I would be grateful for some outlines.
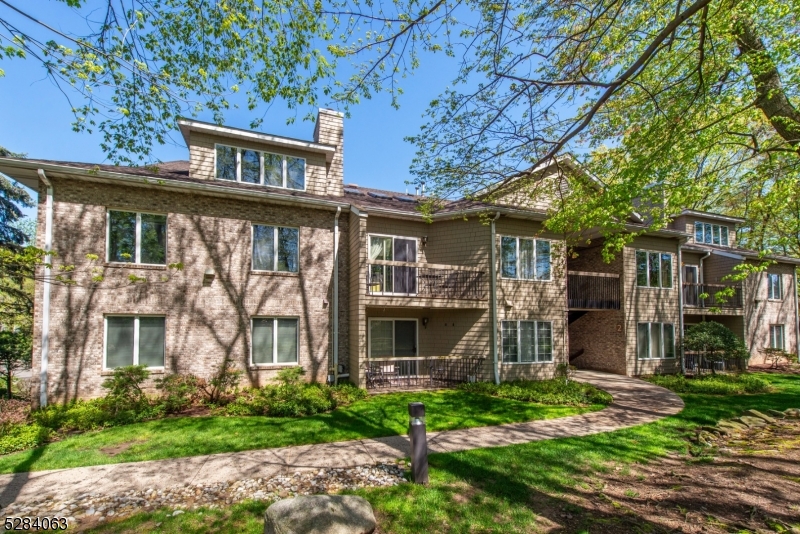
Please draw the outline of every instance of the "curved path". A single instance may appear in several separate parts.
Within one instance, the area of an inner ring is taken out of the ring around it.
[[[380,438],[228,453],[173,459],[105,465],[5,475],[0,475],[0,507],[38,497],[53,495],[62,501],[87,492],[114,494],[133,489],[161,489],[186,483],[206,484],[250,478],[267,478],[286,470],[327,467],[345,467],[395,461],[408,456],[409,442],[405,435]],[[682,411],[683,401],[672,392],[639,379],[592,371],[578,371],[575,379],[590,383],[610,393],[615,401],[604,410],[581,415],[522,423],[429,433],[429,448],[430,452],[450,452],[489,447],[504,446],[548,439],[582,436],[611,431],[654,421]]]

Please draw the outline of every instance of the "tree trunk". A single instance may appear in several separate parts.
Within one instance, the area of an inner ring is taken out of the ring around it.
[[[12,398],[12,393],[11,389],[12,385],[12,375],[10,367],[9,367],[7,371],[7,397],[10,401]]]
[[[734,33],[741,56],[748,68],[753,78],[757,95],[755,104],[765,115],[777,133],[796,150],[800,153],[800,113],[792,104],[786,94],[781,81],[780,74],[776,65],[768,53],[764,43],[756,31],[752,20],[745,18],[736,21],[734,25]]]

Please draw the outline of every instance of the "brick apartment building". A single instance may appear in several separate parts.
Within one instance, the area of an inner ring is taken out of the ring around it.
[[[119,365],[146,364],[154,378],[176,372],[210,376],[227,359],[242,369],[247,384],[264,385],[286,366],[303,366],[310,381],[348,381],[368,387],[439,385],[456,381],[550,377],[560,362],[630,375],[680,371],[682,327],[708,318],[724,323],[745,340],[755,362],[770,345],[797,352],[796,258],[777,258],[765,273],[747,279],[726,302],[716,302],[713,295],[736,264],[758,260],[756,253],[736,248],[735,231],[740,219],[684,210],[668,228],[637,236],[611,264],[602,262],[598,244],[578,250],[577,257],[566,259],[564,240],[542,228],[549,207],[547,198],[521,199],[512,193],[500,203],[449,201],[426,223],[416,208],[419,197],[345,184],[343,119],[340,113],[320,109],[312,142],[186,120],[179,124],[189,150],[189,160],[137,168],[64,162],[0,158],[0,171],[39,192],[37,246],[55,252],[51,269],[40,267],[39,279],[70,276],[75,283],[36,282],[33,370],[40,403],[101,395],[101,383]],[[540,170],[542,179],[582,171],[567,158]],[[642,231],[643,223],[634,216],[629,222],[631,232]]]

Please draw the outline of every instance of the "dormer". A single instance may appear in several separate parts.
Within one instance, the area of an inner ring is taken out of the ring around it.
[[[343,196],[343,114],[320,108],[313,142],[186,119],[178,120],[179,127],[189,149],[190,159],[189,174],[191,178],[228,183],[248,184],[254,187],[263,187],[273,192],[306,192],[314,195]]]
[[[673,228],[691,234],[693,243],[723,247],[736,247],[736,227],[744,222],[744,219],[693,210],[683,210],[680,215],[674,216]]]

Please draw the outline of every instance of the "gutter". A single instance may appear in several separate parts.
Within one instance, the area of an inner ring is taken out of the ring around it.
[[[501,215],[499,210],[493,219],[491,219],[491,236],[490,261],[491,323],[491,332],[492,354],[494,383],[499,385],[500,381],[499,377],[498,362],[497,337],[498,318],[497,309],[497,292],[496,281],[497,277],[496,268],[496,232],[495,223]]]
[[[339,275],[338,259],[339,239],[339,218],[341,214],[341,206],[336,211],[334,222],[334,243],[333,260],[334,264],[333,275],[333,295],[332,299],[333,313],[333,353],[334,375],[334,385],[338,385],[339,373],[338,357],[339,311],[338,303]]]
[[[40,380],[40,407],[47,407],[47,383],[49,356],[49,323],[51,292],[51,285],[50,281],[52,257],[51,253],[52,245],[53,219],[53,187],[42,168],[37,170],[40,180],[47,186],[46,196],[45,239],[44,249],[46,253],[45,258],[42,315],[42,326]]]

